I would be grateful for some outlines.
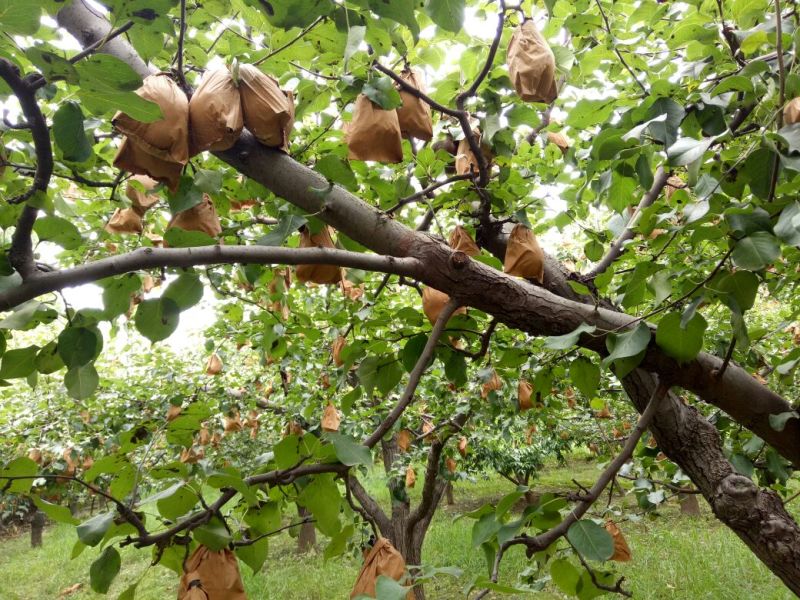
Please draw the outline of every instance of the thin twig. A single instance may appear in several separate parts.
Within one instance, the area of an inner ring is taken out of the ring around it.
[[[180,0],[180,22],[179,35],[177,45],[177,50],[176,57],[177,63],[176,68],[178,81],[181,88],[188,93],[190,89],[185,77],[184,66],[184,44],[187,27],[186,18],[186,0]]]
[[[400,199],[396,205],[386,210],[386,214],[392,214],[401,208],[409,204],[424,198],[428,194],[444,186],[454,182],[472,179],[475,177],[471,174],[458,174],[441,181],[438,181],[419,191],[407,197]]]
[[[297,35],[297,36],[278,48],[272,51],[257,61],[253,63],[254,66],[258,66],[270,58],[289,47],[301,39],[315,27],[325,19],[326,17],[320,16]]]
[[[606,31],[611,39],[613,50],[618,57],[621,63],[631,75],[635,82],[641,89],[645,95],[649,95],[648,90],[640,80],[634,71],[626,61],[617,47],[616,40],[605,12],[601,4],[600,0],[595,0],[596,5],[597,5],[605,25]]]

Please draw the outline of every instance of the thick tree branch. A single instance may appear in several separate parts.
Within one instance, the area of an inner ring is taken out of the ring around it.
[[[298,249],[258,246],[206,246],[186,248],[141,248],[129,253],[92,262],[73,268],[38,274],[20,285],[0,293],[0,310],[6,310],[42,294],[99,280],[108,277],[138,270],[162,267],[185,268],[202,265],[230,264],[334,264],[342,266],[417,277],[422,265],[414,258],[401,258],[319,248]]]
[[[635,229],[638,224],[641,215],[644,210],[653,204],[658,197],[665,186],[670,175],[661,165],[656,170],[653,183],[648,191],[641,200],[634,213],[631,217],[625,229],[617,238],[610,247],[608,252],[583,278],[590,281],[606,271],[616,259],[622,255],[625,242],[632,239],[635,235]]]
[[[432,360],[436,346],[445,329],[447,323],[454,312],[461,305],[457,299],[451,298],[442,310],[433,328],[429,338],[409,376],[409,380],[400,398],[394,408],[382,423],[362,443],[366,446],[371,448],[380,441],[396,422],[414,398],[414,394],[423,374]]]
[[[363,487],[358,479],[350,472],[345,481],[348,488],[356,498],[363,509],[381,532],[385,535],[392,529],[390,520],[378,503]]]

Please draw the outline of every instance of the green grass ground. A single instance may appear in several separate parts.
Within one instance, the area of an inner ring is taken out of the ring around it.
[[[617,566],[635,597],[646,599],[784,600],[793,597],[734,535],[713,518],[705,505],[701,517],[681,517],[675,504],[667,507],[660,518],[622,525],[633,555],[633,562]],[[61,591],[77,583],[83,584],[79,590],[66,597],[70,600],[80,600],[99,597],[88,588],[88,568],[98,553],[90,549],[74,560],[70,560],[70,550],[76,538],[73,527],[57,525],[46,528],[43,548],[30,549],[28,535],[0,542],[0,600],[41,600],[58,598]],[[321,552],[299,557],[294,552],[294,540],[283,534],[272,541],[269,558],[261,573],[253,575],[248,567],[242,566],[245,585],[251,600],[325,600],[348,597],[360,565],[353,557],[324,562]],[[438,566],[458,566],[466,574],[459,580],[444,575],[427,586],[429,599],[464,598],[463,587],[470,577],[486,568],[482,553],[470,547],[471,522],[468,518],[454,521],[455,517],[484,503],[495,501],[511,490],[511,485],[498,478],[456,483],[454,507],[444,506],[434,520],[424,548],[424,562]],[[149,553],[127,548],[122,550],[123,568],[107,597],[115,598],[130,584],[141,578],[136,595],[137,600],[161,600],[175,597],[177,576],[162,567],[148,568]],[[536,484],[537,491],[569,489],[572,478],[589,485],[598,473],[597,467],[580,459],[563,468],[548,468]],[[519,572],[527,566],[523,551],[517,547],[504,559],[502,572],[506,574]],[[554,590],[524,596],[549,600],[563,597]]]

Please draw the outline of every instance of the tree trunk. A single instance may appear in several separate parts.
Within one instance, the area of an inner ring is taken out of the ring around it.
[[[697,494],[679,494],[680,511],[682,515],[694,516],[698,516],[701,514]]]
[[[451,506],[455,504],[453,494],[453,487],[452,482],[448,482],[445,489],[446,497],[446,505]]]
[[[313,522],[311,522],[302,524],[298,533],[297,546],[297,553],[302,554],[306,553],[312,549],[316,544],[316,529]],[[308,517],[310,514],[309,510],[303,506],[297,505],[298,515],[301,519]]]
[[[38,510],[36,510],[33,514],[31,521],[31,547],[36,548],[42,546],[43,531],[46,520],[44,513]]]

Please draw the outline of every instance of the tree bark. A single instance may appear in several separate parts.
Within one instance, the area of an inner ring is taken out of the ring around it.
[[[446,503],[449,507],[455,504],[454,499],[452,482],[448,482],[445,490],[446,496]]]
[[[297,552],[300,554],[304,554],[310,551],[316,544],[316,530],[313,522],[307,522],[300,526],[297,542]],[[301,519],[311,516],[309,510],[303,506],[297,505],[298,515]]]
[[[43,530],[46,522],[45,514],[37,509],[33,514],[31,521],[31,548],[42,547]]]

